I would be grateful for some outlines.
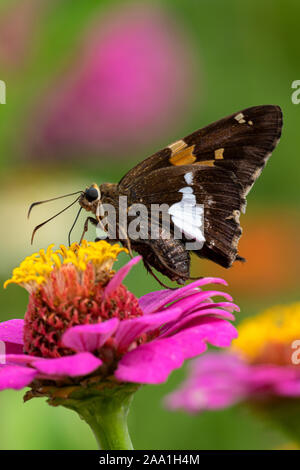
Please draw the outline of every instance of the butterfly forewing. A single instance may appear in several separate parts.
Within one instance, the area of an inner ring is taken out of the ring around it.
[[[119,184],[120,190],[134,186],[136,182],[142,175],[163,167],[194,164],[210,166],[219,166],[233,171],[237,176],[244,189],[245,195],[249,191],[277,144],[281,135],[282,123],[282,113],[280,107],[271,105],[265,105],[248,108],[233,114],[196,131],[182,139],[177,141],[146,159],[131,170],[123,177]]]

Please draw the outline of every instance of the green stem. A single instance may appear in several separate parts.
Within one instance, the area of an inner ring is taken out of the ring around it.
[[[105,450],[132,450],[133,448],[129,434],[127,424],[127,418],[132,397],[131,396],[121,402],[117,400],[107,398],[105,399],[97,397],[87,403],[78,410],[79,415],[85,420],[92,430],[98,443],[100,449]]]
[[[129,434],[127,424],[127,417],[129,412],[129,408],[134,394],[140,386],[135,384],[119,384],[108,382],[85,387],[67,387],[60,389],[52,387],[44,388],[44,392],[50,397],[48,403],[55,406],[61,405],[78,413],[81,418],[89,425],[95,436],[101,450],[132,450],[133,448]]]

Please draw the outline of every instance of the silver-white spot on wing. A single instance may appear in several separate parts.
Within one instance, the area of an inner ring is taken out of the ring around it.
[[[185,180],[188,185],[192,185],[193,181],[193,173],[191,172],[189,172],[185,174],[184,177]]]
[[[175,226],[185,235],[189,238],[191,238],[198,242],[196,249],[201,249],[205,241],[204,233],[204,206],[201,204],[197,204],[195,196],[191,187],[187,185],[178,191],[183,194],[181,201],[172,205],[168,211]],[[193,176],[191,172],[184,176],[185,180],[188,184],[192,184]]]

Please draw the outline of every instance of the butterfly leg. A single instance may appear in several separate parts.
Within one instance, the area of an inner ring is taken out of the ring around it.
[[[118,230],[120,235],[122,235],[122,240],[121,238],[122,243],[128,250],[130,257],[133,258],[133,256],[131,244],[130,240],[127,235],[126,231],[121,227],[123,226],[118,225]]]
[[[169,290],[175,290],[178,288],[173,288],[168,286],[161,281],[156,275],[153,271],[150,265],[144,260],[143,261],[147,271],[152,275],[161,286]]]
[[[124,240],[123,238],[122,240],[116,239],[106,238],[105,241],[112,245],[119,243],[123,243],[121,244],[127,249],[128,249],[129,254],[132,259],[133,257],[133,256],[131,244],[129,239]],[[95,241],[99,241],[101,240],[100,238],[96,238]]]
[[[88,230],[89,221],[92,225],[97,226],[98,224],[98,220],[92,217],[87,217],[86,222],[85,220],[83,231],[80,240],[79,244],[81,245],[83,239],[85,234]]]
[[[128,249],[129,254],[132,259],[134,257],[133,256],[131,244],[130,240],[127,235],[126,230],[124,230],[118,223],[117,227],[119,236],[119,238],[110,238],[109,233],[109,229],[108,231],[108,235],[106,239],[105,240],[112,245],[121,242],[124,247]],[[101,225],[101,221],[97,222],[96,219],[88,218],[91,219],[92,219],[94,224],[96,225],[94,222],[100,223]],[[100,238],[96,238],[95,241],[97,241],[101,240]],[[88,223],[88,219],[87,219],[86,223]],[[104,226],[103,229],[104,231]]]

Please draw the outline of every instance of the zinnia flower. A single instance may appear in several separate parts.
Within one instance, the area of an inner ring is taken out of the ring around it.
[[[181,387],[166,398],[166,405],[171,409],[181,408],[191,413],[195,413],[208,410],[224,408],[240,402],[249,404],[261,413],[281,423],[289,433],[295,435],[300,443],[300,430],[293,417],[297,417],[299,411],[300,399],[300,302],[285,306],[276,306],[254,317],[244,320],[239,327],[239,337],[233,341],[230,351],[225,353],[212,352],[192,362],[187,380]]]
[[[234,319],[231,312],[238,309],[228,294],[214,290],[204,291],[200,288],[209,283],[226,284],[222,279],[212,278],[201,279],[179,289],[153,292],[138,299],[121,283],[132,266],[140,260],[139,256],[134,258],[116,273],[111,268],[118,254],[125,249],[104,241],[93,243],[84,241],[81,246],[75,243],[68,249],[62,245],[58,251],[52,246],[28,257],[14,270],[12,278],[4,284],[17,283],[29,291],[29,302],[24,320],[16,319],[0,323],[0,340],[6,343],[8,349],[13,348],[13,352],[5,354],[6,363],[0,370],[0,389],[31,387],[25,398],[48,395],[52,404],[62,404],[78,411],[91,425],[91,406],[87,414],[82,408],[82,403],[96,394],[105,394],[106,408],[108,396],[112,401],[116,391],[131,395],[136,388],[133,384],[160,383],[166,380],[171,371],[181,366],[184,360],[203,353],[208,343],[220,347],[228,347],[236,334],[236,330],[228,320]],[[222,296],[226,301],[212,302],[213,296]]]

